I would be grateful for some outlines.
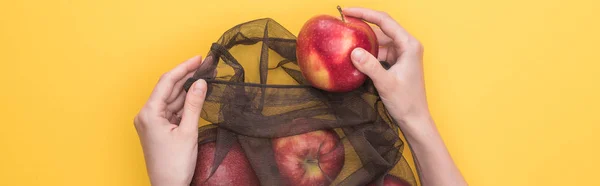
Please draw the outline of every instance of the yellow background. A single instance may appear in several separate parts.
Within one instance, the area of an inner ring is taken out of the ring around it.
[[[425,44],[425,71],[431,109],[440,131],[459,167],[471,185],[491,186],[500,185],[600,185],[598,180],[600,129],[600,53],[600,2],[593,0],[506,0],[500,1],[456,0],[346,1],[201,1],[109,0],[103,1],[57,0],[52,1],[2,0],[0,4],[0,161],[0,185],[148,185],[141,149],[132,122],[134,116],[143,104],[160,75],[195,54],[206,54],[211,42],[216,41],[222,32],[236,24],[257,18],[271,17],[296,34],[305,20],[316,14],[337,14],[334,6],[363,6],[388,12]]]

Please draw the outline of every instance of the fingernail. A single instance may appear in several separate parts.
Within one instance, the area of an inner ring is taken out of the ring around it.
[[[354,61],[354,62],[359,64],[363,63],[363,62],[362,58],[364,54],[364,50],[359,48],[357,48],[353,50],[351,54],[352,61]]]
[[[206,86],[206,82],[203,80],[198,80],[195,84],[194,88],[194,92],[199,94],[203,93]]]
[[[195,62],[199,60],[202,56],[198,55],[194,56],[187,61],[191,61]]]

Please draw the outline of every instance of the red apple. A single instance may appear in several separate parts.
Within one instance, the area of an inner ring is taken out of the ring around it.
[[[384,178],[383,185],[384,186],[412,186],[408,182],[397,177],[392,175],[387,174]],[[367,186],[377,186],[377,184],[375,183],[371,183]]]
[[[306,22],[301,29],[298,35],[296,53],[299,67],[305,79],[313,86],[320,89],[331,92],[346,92],[357,88],[362,85],[366,78],[364,74],[357,70],[353,64],[350,57],[351,53],[355,48],[359,47],[364,49],[375,56],[377,56],[379,47],[375,33],[367,23],[357,18],[345,16],[342,13],[341,18],[328,15],[318,15],[313,17]],[[341,12],[339,5],[337,9]]]
[[[252,168],[245,154],[240,145],[236,142],[230,149],[228,153],[213,175],[210,175],[211,167],[213,163],[216,146],[215,142],[206,143],[199,146],[196,170],[191,185],[196,186],[204,185],[209,186],[222,186],[239,185],[258,186],[260,185],[259,181]]]
[[[285,185],[302,186],[322,186],[329,185],[337,176],[343,167],[345,155],[343,146],[339,137],[333,130],[319,130],[302,134],[274,139],[273,144],[276,163],[282,177],[285,181]]]

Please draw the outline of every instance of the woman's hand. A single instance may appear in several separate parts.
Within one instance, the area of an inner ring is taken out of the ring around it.
[[[378,26],[373,28],[377,36],[380,47],[378,56],[374,56],[359,47],[352,52],[351,57],[357,69],[371,78],[380,95],[380,96],[391,116],[396,120],[406,124],[406,120],[414,118],[427,117],[429,113],[425,92],[422,63],[423,55],[423,47],[420,42],[411,35],[386,13],[362,8],[347,8],[343,10],[344,15],[361,18]],[[379,61],[386,61],[391,67],[387,70],[383,68]]]
[[[207,88],[205,80],[197,80],[187,94],[182,88],[186,80],[193,75],[194,70],[199,67],[201,61],[201,57],[197,56],[186,61],[163,75],[158,82],[149,99],[145,105],[134,119],[135,127],[139,136],[142,147],[151,184],[157,186],[180,186],[189,185],[193,176],[195,168],[198,149],[197,138],[198,140],[198,124],[200,112],[202,108]]]
[[[347,8],[342,11],[347,16],[360,18],[378,26],[374,28],[380,47],[379,54],[375,57],[363,49],[357,48],[352,52],[351,57],[357,69],[367,75],[373,82],[386,108],[390,114],[399,124],[412,148],[417,161],[417,166],[422,173],[422,185],[446,185],[450,186],[466,185],[466,183],[457,167],[456,167],[441,138],[430,115],[426,96],[423,72],[423,47],[420,42],[411,35],[386,13],[363,8]],[[387,61],[391,66],[387,71],[378,61]]]

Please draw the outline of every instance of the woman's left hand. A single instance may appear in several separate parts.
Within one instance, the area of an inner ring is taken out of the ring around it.
[[[198,124],[200,115],[206,94],[207,86],[205,80],[199,80],[194,83],[187,94],[183,89],[183,85],[188,78],[192,76],[194,72],[199,66],[201,62],[201,57],[196,56],[179,65],[170,71],[162,75],[145,106],[144,106],[134,120],[134,124],[142,146],[148,173],[151,184],[157,186],[180,186],[189,185],[192,179],[195,169],[198,147]]]

